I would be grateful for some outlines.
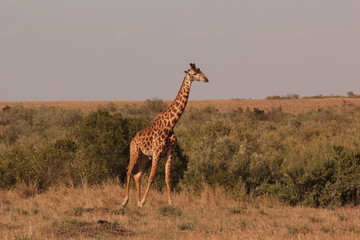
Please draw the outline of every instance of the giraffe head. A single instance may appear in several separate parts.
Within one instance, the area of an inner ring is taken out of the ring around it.
[[[185,72],[187,75],[187,77],[191,82],[196,81],[208,82],[209,81],[207,77],[201,72],[200,68],[196,68],[195,63],[190,63],[190,68],[186,71]]]

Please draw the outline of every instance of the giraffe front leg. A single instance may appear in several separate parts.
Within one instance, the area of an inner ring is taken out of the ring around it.
[[[152,183],[154,179],[158,163],[158,162],[160,158],[160,154],[154,154],[152,161],[152,164],[150,173],[147,186],[145,192],[141,201],[138,205],[140,207],[141,207],[145,204],[146,200],[148,194]]]

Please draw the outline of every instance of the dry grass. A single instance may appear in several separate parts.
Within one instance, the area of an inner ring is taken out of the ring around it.
[[[41,239],[359,239],[360,233],[360,208],[319,209],[283,206],[275,201],[265,200],[250,203],[246,201],[238,202],[231,200],[221,191],[205,191],[202,196],[196,197],[192,193],[184,192],[174,196],[175,207],[166,207],[165,195],[152,191],[145,208],[140,209],[135,206],[133,195],[127,209],[120,208],[124,190],[115,185],[110,184],[102,187],[62,188],[55,190],[51,190],[44,194],[27,195],[23,193],[25,186],[21,190],[0,192],[0,239],[16,239],[20,240]]]
[[[299,113],[303,113],[311,111],[316,111],[319,109],[331,108],[337,110],[351,107],[360,106],[360,98],[307,98],[305,99],[281,99],[259,100],[236,99],[230,100],[190,100],[188,104],[188,108],[202,108],[208,106],[212,106],[216,108],[221,112],[225,112],[236,109],[240,107],[244,109],[248,108],[252,109],[257,108],[265,110],[269,110],[280,107],[286,112],[295,114]],[[42,106],[52,106],[61,107],[69,109],[80,109],[85,112],[95,110],[100,106],[106,106],[112,103],[117,107],[121,107],[125,105],[132,105],[139,106],[145,102],[143,101],[38,101],[36,102],[0,102],[0,109],[7,105],[12,106],[21,104],[25,107],[38,108]],[[170,104],[172,102],[167,99],[166,103]]]

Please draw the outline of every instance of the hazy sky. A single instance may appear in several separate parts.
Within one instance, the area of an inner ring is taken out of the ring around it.
[[[349,91],[360,94],[360,0],[236,0],[232,1],[192,0],[173,1],[169,0],[153,0],[149,1],[123,0],[0,0],[0,101],[69,100],[143,100],[151,98],[174,99],[190,62],[195,62],[209,78],[209,83],[193,83],[190,99],[264,98],[268,96],[295,93],[302,96],[339,94],[344,96]]]

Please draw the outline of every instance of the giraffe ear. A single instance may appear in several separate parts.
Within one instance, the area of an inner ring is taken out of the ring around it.
[[[183,71],[187,74],[189,72],[187,71]]]

